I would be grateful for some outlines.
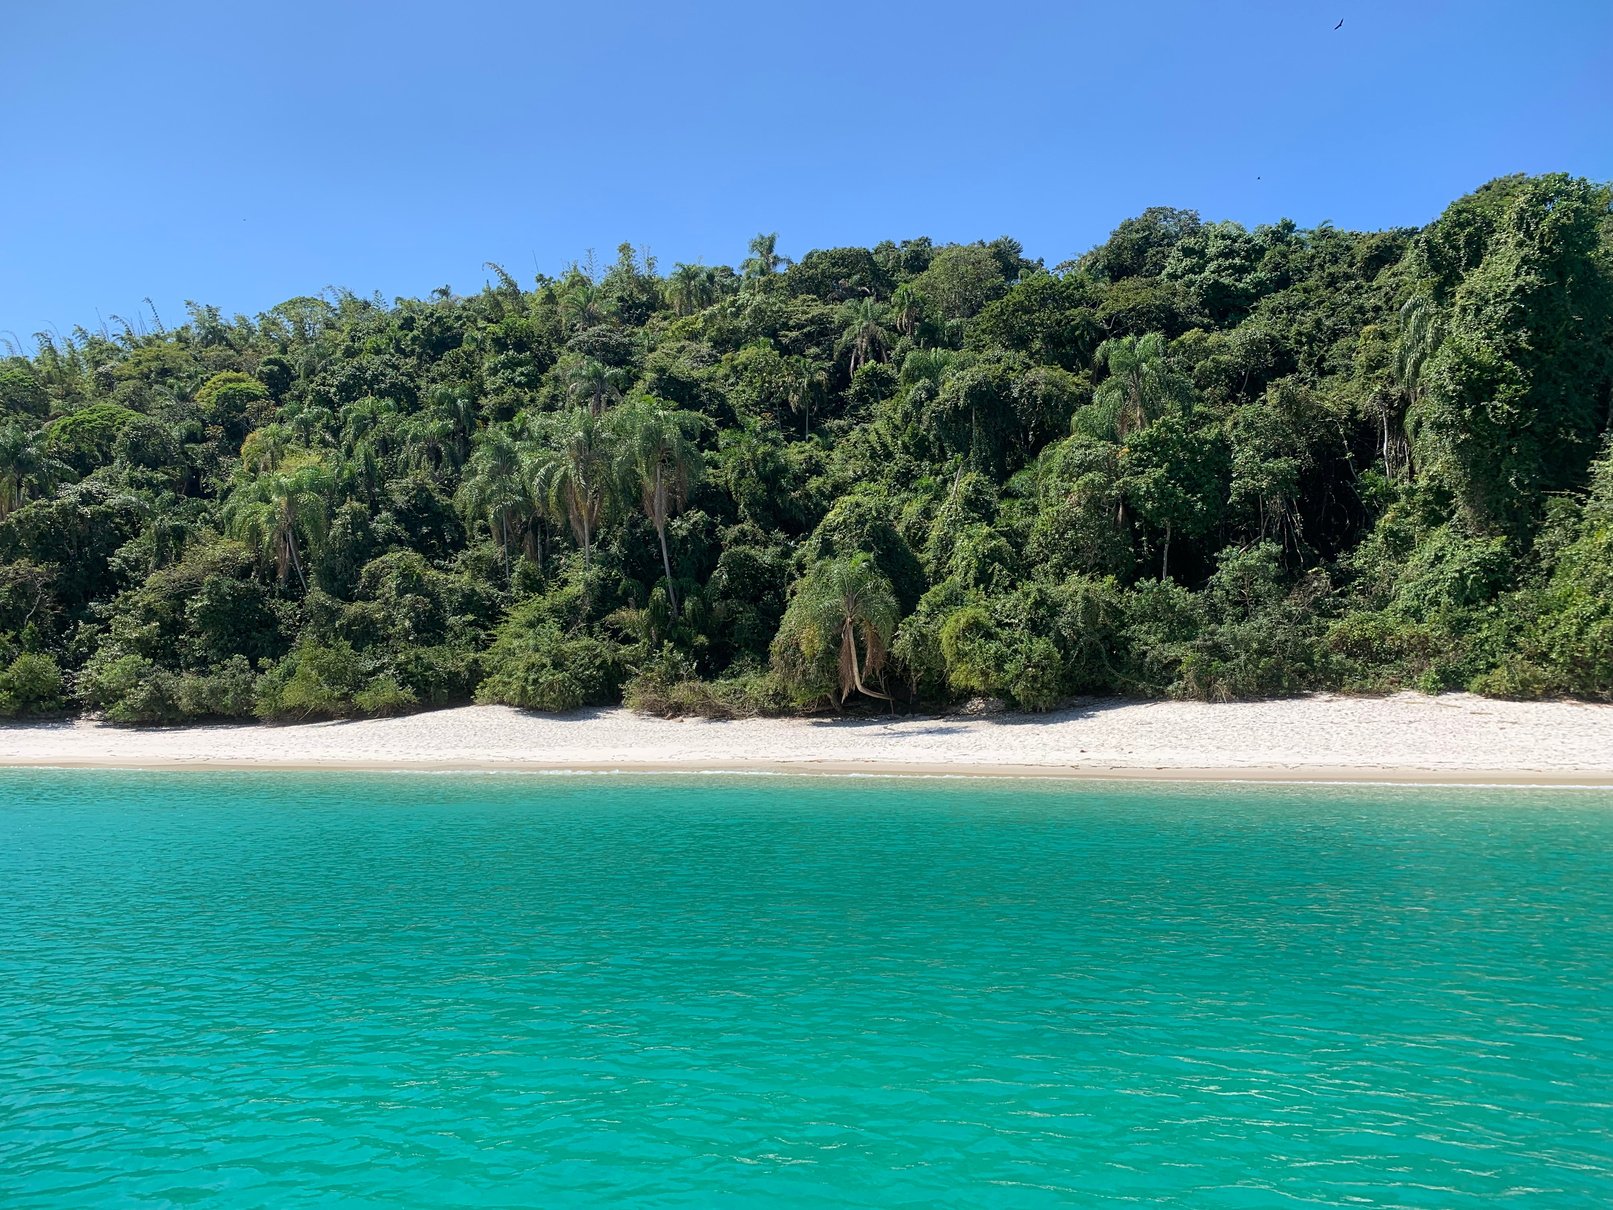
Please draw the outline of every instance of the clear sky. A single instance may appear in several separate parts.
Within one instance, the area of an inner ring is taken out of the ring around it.
[[[781,252],[924,235],[943,241],[1012,235],[1051,265],[1099,243],[1117,221],[1155,203],[1197,208],[1208,218],[1374,227],[1427,222],[1451,199],[1500,173],[1559,170],[1613,180],[1613,0],[1357,0],[927,3],[704,4],[288,0],[252,5],[215,1],[13,3],[0,13],[0,338],[136,315],[149,295],[167,322],[181,321],[187,297],[246,314],[333,284],[387,296],[479,288],[493,259],[526,281],[594,251],[603,263],[623,239],[649,248],[661,262],[737,263],[755,232],[779,230]]]

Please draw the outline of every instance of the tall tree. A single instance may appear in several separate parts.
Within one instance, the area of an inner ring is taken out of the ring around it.
[[[693,315],[715,301],[717,293],[711,270],[701,265],[682,263],[676,263],[664,286],[664,293],[668,303],[679,316]]]
[[[1092,411],[1115,439],[1122,442],[1133,432],[1147,425],[1173,407],[1185,407],[1191,397],[1191,381],[1171,364],[1162,334],[1151,333],[1145,336],[1112,338],[1099,347],[1097,357],[1099,364],[1107,367],[1109,374],[1094,392]]]
[[[510,575],[510,551],[528,520],[532,504],[526,472],[527,459],[515,438],[505,428],[491,428],[477,436],[456,497],[456,502],[467,517],[480,517],[486,520],[502,553],[506,577]]]
[[[572,402],[585,401],[590,411],[596,418],[602,415],[607,406],[621,397],[625,376],[620,370],[607,366],[594,358],[583,358],[569,362],[564,372],[567,396]]]
[[[745,260],[742,266],[742,272],[745,277],[754,279],[767,278],[791,263],[788,259],[776,253],[778,232],[759,234],[752,239],[749,244],[750,257]]]
[[[34,496],[48,493],[66,473],[68,468],[49,454],[41,431],[30,427],[20,419],[10,418],[0,422],[0,521],[4,519]]]
[[[476,401],[472,391],[460,384],[442,384],[432,388],[427,394],[426,401],[429,412],[441,422],[446,436],[444,447],[445,463],[456,469],[463,466],[469,454],[472,437],[477,428],[478,416]]]
[[[679,606],[666,536],[668,520],[686,503],[688,491],[702,471],[702,458],[695,440],[705,421],[695,413],[679,410],[663,400],[644,396],[615,411],[611,417],[622,473],[638,489],[644,513],[657,533],[673,618],[678,616]]]
[[[605,322],[609,318],[611,309],[609,300],[604,296],[598,286],[584,274],[578,272],[573,274],[559,290],[557,302],[561,320],[568,332],[573,332]]]
[[[915,337],[923,312],[923,301],[921,296],[911,283],[905,282],[898,286],[891,297],[891,314],[893,325],[902,336],[910,338]]]
[[[335,479],[327,463],[315,453],[305,452],[285,459],[275,469],[263,471],[235,485],[225,503],[225,517],[231,533],[275,563],[277,580],[283,587],[293,571],[304,591],[308,585],[303,549],[317,546],[326,534]]]
[[[569,524],[584,554],[584,570],[590,569],[595,536],[611,499],[612,467],[607,433],[601,419],[585,407],[541,416],[537,428],[542,444],[529,459],[529,472],[534,498],[541,500],[556,518]]]
[[[773,645],[774,668],[806,699],[827,694],[840,706],[854,692],[891,702],[891,696],[868,683],[880,678],[900,614],[893,588],[866,551],[848,557],[825,558],[812,566],[796,587]]]
[[[791,411],[803,417],[803,437],[810,437],[811,412],[814,402],[822,398],[828,387],[828,373],[826,367],[809,357],[797,356],[789,359],[786,366],[786,383],[787,397]]]
[[[866,297],[846,303],[842,311],[842,322],[846,325],[837,350],[850,353],[849,368],[853,375],[862,366],[874,361],[884,361],[891,344],[891,336],[885,325],[887,316],[883,307],[874,299]]]

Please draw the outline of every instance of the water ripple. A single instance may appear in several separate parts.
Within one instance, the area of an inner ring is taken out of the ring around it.
[[[389,777],[0,771],[0,1202],[9,1207],[217,1205],[1146,1206],[1604,1207],[1613,1203],[1613,1021],[1606,1005],[1613,940],[1613,812],[1605,795],[1552,792],[739,779]]]

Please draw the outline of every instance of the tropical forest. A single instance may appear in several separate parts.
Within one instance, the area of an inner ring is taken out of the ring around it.
[[[192,302],[182,323],[150,307],[85,328],[0,338],[0,715],[90,713],[118,723],[370,717],[481,701],[552,712],[606,704],[676,715],[945,711],[979,698],[1034,712],[1095,695],[1222,700],[1300,694],[1464,690],[1505,697],[1613,698],[1613,199],[1607,185],[1554,175],[1492,180],[1422,227],[1369,232],[1211,221],[1188,209],[1154,208],[1123,222],[1099,245],[1043,258],[1009,237],[947,245],[920,238],[783,255],[777,235],[756,236],[738,265],[662,264],[634,245],[525,282],[490,262],[480,289],[387,300],[331,286],[250,317]]]

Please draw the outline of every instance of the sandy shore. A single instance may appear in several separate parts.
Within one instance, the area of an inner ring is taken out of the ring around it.
[[[616,709],[543,716],[501,707],[467,707],[402,718],[274,727],[251,725],[132,730],[88,721],[0,726],[0,765],[156,768],[283,768],[737,771],[1435,782],[1613,785],[1613,705],[1499,702],[1466,695],[1402,695],[1373,699],[1325,696],[1261,703],[1100,702],[1046,715],[852,720],[667,721]]]

